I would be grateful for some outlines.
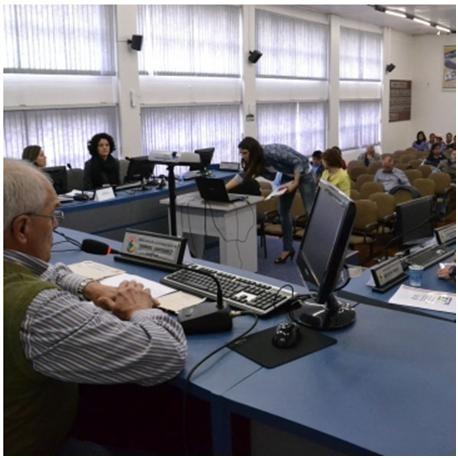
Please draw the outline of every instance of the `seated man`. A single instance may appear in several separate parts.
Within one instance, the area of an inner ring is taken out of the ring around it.
[[[382,157],[382,168],[377,171],[374,177],[374,181],[380,183],[384,186],[385,191],[388,192],[394,188],[398,186],[410,186],[410,183],[407,177],[403,171],[399,169],[394,167],[394,162],[393,155],[389,154],[384,154]]]
[[[176,376],[183,368],[187,351],[186,340],[181,325],[157,308],[159,302],[152,298],[148,289],[135,282],[125,282],[117,288],[107,287],[73,273],[63,264],[48,264],[51,253],[53,231],[63,216],[58,209],[59,201],[47,176],[25,161],[4,160],[4,451],[6,455],[50,455],[58,453],[64,449],[77,411],[78,397],[78,383],[103,384],[136,383],[142,385],[158,384]]]
[[[369,145],[366,150],[366,151],[360,154],[357,159],[363,162],[366,167],[367,167],[372,164],[378,162],[381,158],[380,154],[376,153],[373,145]]]

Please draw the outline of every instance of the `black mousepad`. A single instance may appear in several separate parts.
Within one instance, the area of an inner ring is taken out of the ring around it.
[[[248,336],[230,345],[230,348],[258,364],[268,368],[272,368],[276,367],[325,348],[336,343],[337,340],[328,336],[308,328],[300,327],[300,337],[296,345],[290,348],[278,348],[273,345],[272,341],[272,337],[276,328],[276,326]]]

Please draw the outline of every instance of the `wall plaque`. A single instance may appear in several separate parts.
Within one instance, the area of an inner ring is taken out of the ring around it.
[[[389,122],[394,122],[407,120],[411,120],[411,92],[412,82],[409,80],[390,80],[389,116]]]

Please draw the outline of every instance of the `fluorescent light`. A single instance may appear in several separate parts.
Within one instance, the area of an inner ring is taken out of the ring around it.
[[[387,14],[402,18],[407,18],[407,15],[405,13],[397,11],[391,10],[386,9],[385,12]]]
[[[415,17],[413,17],[413,21],[424,25],[427,26],[431,26],[431,23],[425,20]]]
[[[449,33],[451,33],[451,30],[445,27],[438,25],[436,25],[436,28],[441,31]]]

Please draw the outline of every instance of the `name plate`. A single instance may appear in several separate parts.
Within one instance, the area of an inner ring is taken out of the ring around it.
[[[112,187],[106,187],[108,188],[103,188],[95,190],[95,195],[94,200],[98,202],[100,202],[108,200],[115,198],[115,195]]]
[[[371,272],[375,285],[373,288],[373,290],[381,292],[388,290],[388,289],[407,278],[407,276],[404,272],[400,258],[392,258],[377,265],[371,268]]]
[[[436,237],[439,244],[443,244],[456,239],[456,226],[455,224],[452,224],[439,228],[435,230],[436,234]]]

